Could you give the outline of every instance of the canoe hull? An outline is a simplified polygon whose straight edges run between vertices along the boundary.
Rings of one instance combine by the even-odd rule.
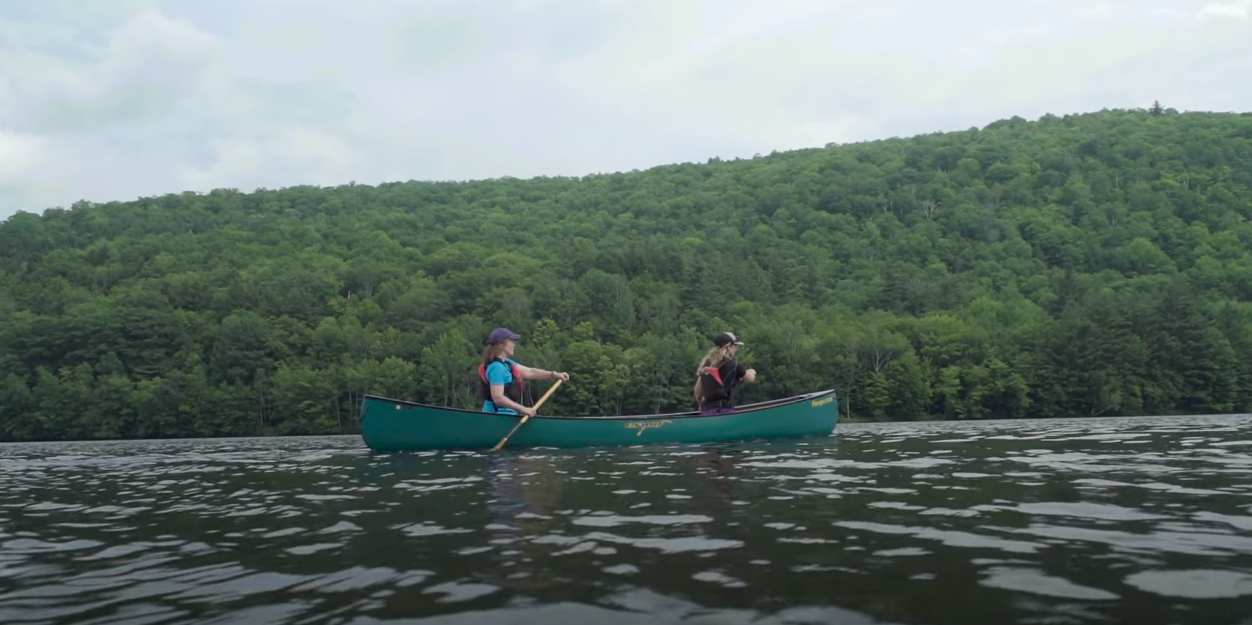
[[[742,406],[734,414],[701,416],[694,412],[659,415],[612,417],[559,417],[539,416],[531,419],[508,440],[507,448],[556,447],[561,448],[677,443],[692,443],[819,436],[829,435],[837,426],[838,402],[833,389],[786,399]],[[433,406],[367,395],[362,405],[361,420],[362,439],[374,451],[481,450],[491,448],[511,431],[521,417]]]

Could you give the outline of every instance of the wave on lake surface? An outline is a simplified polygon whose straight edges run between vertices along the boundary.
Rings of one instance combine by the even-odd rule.
[[[974,623],[1249,623],[1252,609],[1252,430],[1247,417],[1205,417],[841,425],[831,438],[787,442],[485,453],[370,454],[356,437],[0,444],[0,623],[120,625],[238,623],[342,624],[397,623],[916,623],[962,625]]]

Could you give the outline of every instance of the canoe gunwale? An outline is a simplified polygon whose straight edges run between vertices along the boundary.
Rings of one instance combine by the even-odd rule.
[[[659,420],[713,418],[730,416],[768,410],[829,396],[835,396],[835,389],[827,389],[781,399],[754,403],[735,407],[735,412],[729,413],[703,415],[696,411],[662,414],[638,415],[580,416],[536,415],[531,420],[623,421],[636,421]],[[367,401],[372,400],[387,403],[404,405],[429,410],[504,417],[521,418],[522,415],[491,413],[475,410],[433,405],[390,398],[365,393],[362,400]]]

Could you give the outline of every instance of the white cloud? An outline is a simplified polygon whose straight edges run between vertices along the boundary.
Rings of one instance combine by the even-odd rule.
[[[111,33],[108,42],[99,50],[96,62],[68,60],[44,53],[27,53],[8,70],[10,107],[6,120],[20,129],[51,134],[88,132],[110,126],[152,120],[167,112],[182,98],[190,96],[198,87],[199,76],[212,60],[214,40],[187,23],[171,20],[154,9],[144,9]]]
[[[1101,1],[1091,5],[1081,6],[1071,9],[1071,13],[1081,18],[1100,20],[1108,19],[1117,15],[1119,11],[1112,6],[1105,2]]]
[[[21,177],[38,165],[45,141],[38,137],[14,133],[0,132],[0,184],[16,184]]]
[[[1252,72],[1249,1],[1157,0],[1148,4],[1110,0],[955,0],[939,3],[922,0],[370,0],[352,4],[325,0],[97,0],[44,0],[0,7],[0,216],[87,200],[104,201],[180,191],[417,179],[466,179],[502,176],[577,175],[885,137],[980,126],[999,118],[1163,104],[1181,109],[1246,109],[1252,88],[1230,77]]]
[[[1210,3],[1203,6],[1200,11],[1201,17],[1231,17],[1243,19],[1249,19],[1250,14],[1252,14],[1252,0],[1241,0],[1236,2],[1222,3]]]
[[[1196,0],[1184,2],[1182,1],[1173,3],[1169,6],[1157,7],[1152,10],[1152,14],[1159,17],[1180,21],[1202,21],[1214,19],[1223,20],[1231,18],[1247,21],[1252,14],[1252,0],[1236,0],[1229,2],[1201,2]]]

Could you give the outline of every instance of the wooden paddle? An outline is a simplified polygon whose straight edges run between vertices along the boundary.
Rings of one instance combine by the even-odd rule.
[[[519,422],[497,445],[490,449],[490,451],[497,451],[501,449],[515,432],[530,419],[530,415],[523,415]],[[555,383],[540,399],[534,406],[536,413],[539,408],[558,387],[562,384],[563,380],[558,378]]]

